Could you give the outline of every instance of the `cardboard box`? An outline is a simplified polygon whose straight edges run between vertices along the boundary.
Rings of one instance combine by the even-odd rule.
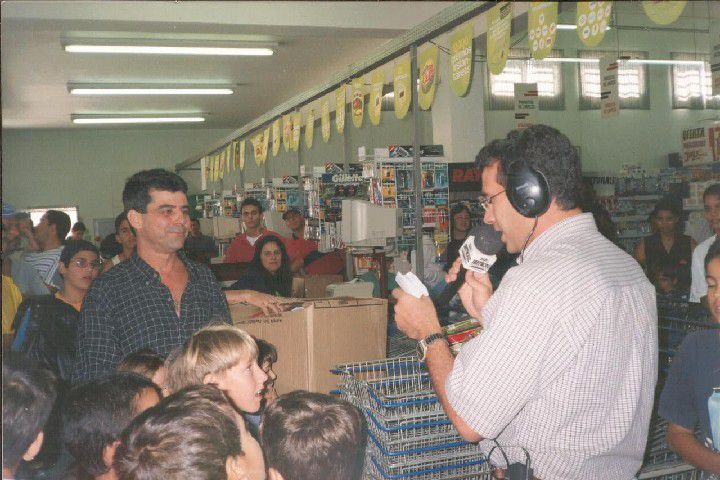
[[[336,283],[343,282],[343,276],[341,275],[321,274],[323,275],[307,275],[303,277],[294,277],[292,287],[292,296],[295,298],[324,298],[328,296],[326,292],[326,287],[331,284]]]
[[[297,301],[296,309],[277,316],[262,316],[257,308],[244,305],[231,305],[230,309],[234,325],[257,337],[274,344],[278,352],[278,361],[273,368],[278,376],[276,387],[280,394],[299,389],[327,393],[336,388],[339,378],[329,371],[340,363],[382,359],[386,357],[387,328],[388,314],[387,300],[372,298],[359,299],[351,298],[334,298]]]

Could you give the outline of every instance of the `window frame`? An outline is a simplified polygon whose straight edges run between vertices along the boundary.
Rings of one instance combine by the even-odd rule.
[[[640,89],[640,97],[636,99],[623,97],[621,94],[619,98],[621,109],[644,110],[650,110],[649,73],[647,64],[639,64],[638,67],[642,74]],[[577,66],[578,96],[578,110],[600,110],[600,97],[595,98],[585,94],[583,78],[583,69],[590,65],[596,66],[598,70],[598,77],[600,76],[599,67],[599,63],[591,63],[579,62]],[[578,57],[582,59],[593,58],[599,58],[605,55],[612,54],[617,54],[617,51],[603,50],[578,50]],[[617,57],[628,57],[632,59],[649,59],[649,53],[645,51],[621,51]],[[621,88],[623,77],[621,73],[624,68],[622,61],[619,66],[618,77],[618,87]]]

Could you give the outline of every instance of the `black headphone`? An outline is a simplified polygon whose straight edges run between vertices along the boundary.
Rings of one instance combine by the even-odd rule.
[[[538,217],[547,211],[551,202],[551,198],[548,183],[544,175],[539,171],[528,165],[523,161],[514,161],[507,169],[506,175],[507,179],[506,184],[506,190],[508,199],[515,210],[525,217],[532,218]]]

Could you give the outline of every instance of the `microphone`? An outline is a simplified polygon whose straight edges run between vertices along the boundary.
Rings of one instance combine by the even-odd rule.
[[[497,253],[499,253],[503,246],[501,239],[501,234],[494,229],[491,225],[483,223],[471,229],[465,241],[459,249],[459,255],[462,261],[462,265],[455,281],[447,285],[447,286],[437,298],[435,302],[436,305],[445,305],[452,299],[463,284],[465,280],[465,276],[468,270],[474,271],[480,273],[487,273],[497,259]]]

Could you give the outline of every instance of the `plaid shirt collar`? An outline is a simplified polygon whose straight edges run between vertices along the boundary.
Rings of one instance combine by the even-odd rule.
[[[149,280],[160,281],[160,274],[137,254],[137,250],[136,249],[128,261],[143,275]],[[178,250],[176,254],[183,263],[188,273],[188,283],[198,280],[198,272],[197,267],[194,263],[190,261],[182,250]]]

